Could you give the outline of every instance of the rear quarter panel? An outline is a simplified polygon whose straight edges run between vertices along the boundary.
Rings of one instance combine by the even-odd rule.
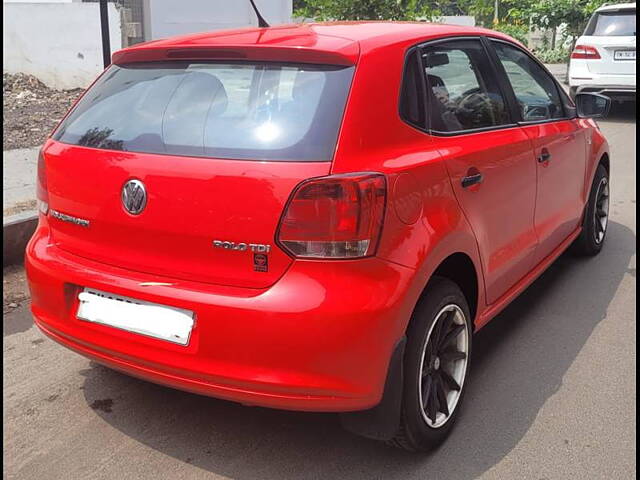
[[[406,51],[418,41],[409,43],[369,49],[363,47],[361,57],[356,69],[332,168],[333,174],[360,171],[376,171],[386,174],[388,197],[382,237],[377,253],[379,257],[415,270],[414,279],[406,295],[405,314],[398,324],[398,337],[403,333],[415,305],[433,272],[449,255],[460,252],[469,256],[475,265],[480,299],[484,299],[484,288],[476,240],[454,196],[449,176],[437,148],[436,139],[402,121],[398,112],[398,102]],[[478,312],[485,303],[479,302]]]

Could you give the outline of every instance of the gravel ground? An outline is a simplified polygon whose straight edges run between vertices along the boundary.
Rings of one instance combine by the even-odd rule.
[[[33,76],[22,74],[11,75],[3,73],[3,150],[32,147],[42,144],[47,136],[68,110],[77,97],[82,93],[83,89],[78,89],[61,91],[50,89]]]
[[[24,271],[22,265],[3,267],[3,314],[6,314],[17,308],[24,302],[30,299],[30,295]]]

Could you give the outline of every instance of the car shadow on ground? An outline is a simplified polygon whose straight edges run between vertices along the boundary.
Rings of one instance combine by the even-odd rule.
[[[509,307],[475,336],[473,372],[459,424],[442,448],[427,455],[405,453],[377,442],[359,438],[342,430],[337,415],[290,412],[248,407],[169,389],[128,377],[93,363],[85,371],[84,392],[87,403],[109,425],[135,440],[162,453],[210,472],[236,479],[329,478],[423,478],[425,471],[433,478],[461,479],[474,478],[494,466],[514,448],[532,425],[545,403],[561,386],[565,375],[596,326],[606,316],[607,308],[625,274],[636,274],[627,267],[635,249],[635,234],[625,226],[611,221],[606,246],[598,257],[585,259],[565,254]]]

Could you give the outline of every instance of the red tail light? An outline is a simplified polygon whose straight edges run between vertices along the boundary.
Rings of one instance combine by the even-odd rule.
[[[38,210],[45,215],[48,213],[49,205],[49,197],[47,187],[47,183],[46,166],[43,154],[41,150],[38,157],[37,172],[37,189],[36,193]]]
[[[278,235],[278,243],[287,251],[296,257],[311,258],[355,258],[374,255],[379,241],[384,215],[386,195],[386,181],[384,175],[375,173],[358,173],[356,174],[336,175],[309,180],[299,185],[293,193],[280,224]]]
[[[600,59],[601,57],[598,51],[595,47],[589,46],[577,45],[574,49],[571,55],[571,58],[578,59]]]

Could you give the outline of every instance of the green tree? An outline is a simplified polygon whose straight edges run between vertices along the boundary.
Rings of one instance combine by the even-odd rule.
[[[540,29],[551,29],[553,33],[552,42],[552,48],[555,48],[555,30],[562,25],[566,26],[565,34],[574,41],[576,37],[580,36],[584,30],[589,19],[595,10],[606,3],[606,0],[537,0],[530,6],[529,11],[532,25]]]
[[[434,2],[423,0],[294,0],[294,16],[319,20],[405,20],[430,19],[441,13],[434,6]]]
[[[535,0],[500,0],[498,4],[498,10],[497,15],[499,24],[524,25],[528,25],[529,8]],[[475,17],[476,24],[487,27],[493,28],[494,24],[495,10],[495,0],[460,0],[456,2],[463,15],[471,15]]]

